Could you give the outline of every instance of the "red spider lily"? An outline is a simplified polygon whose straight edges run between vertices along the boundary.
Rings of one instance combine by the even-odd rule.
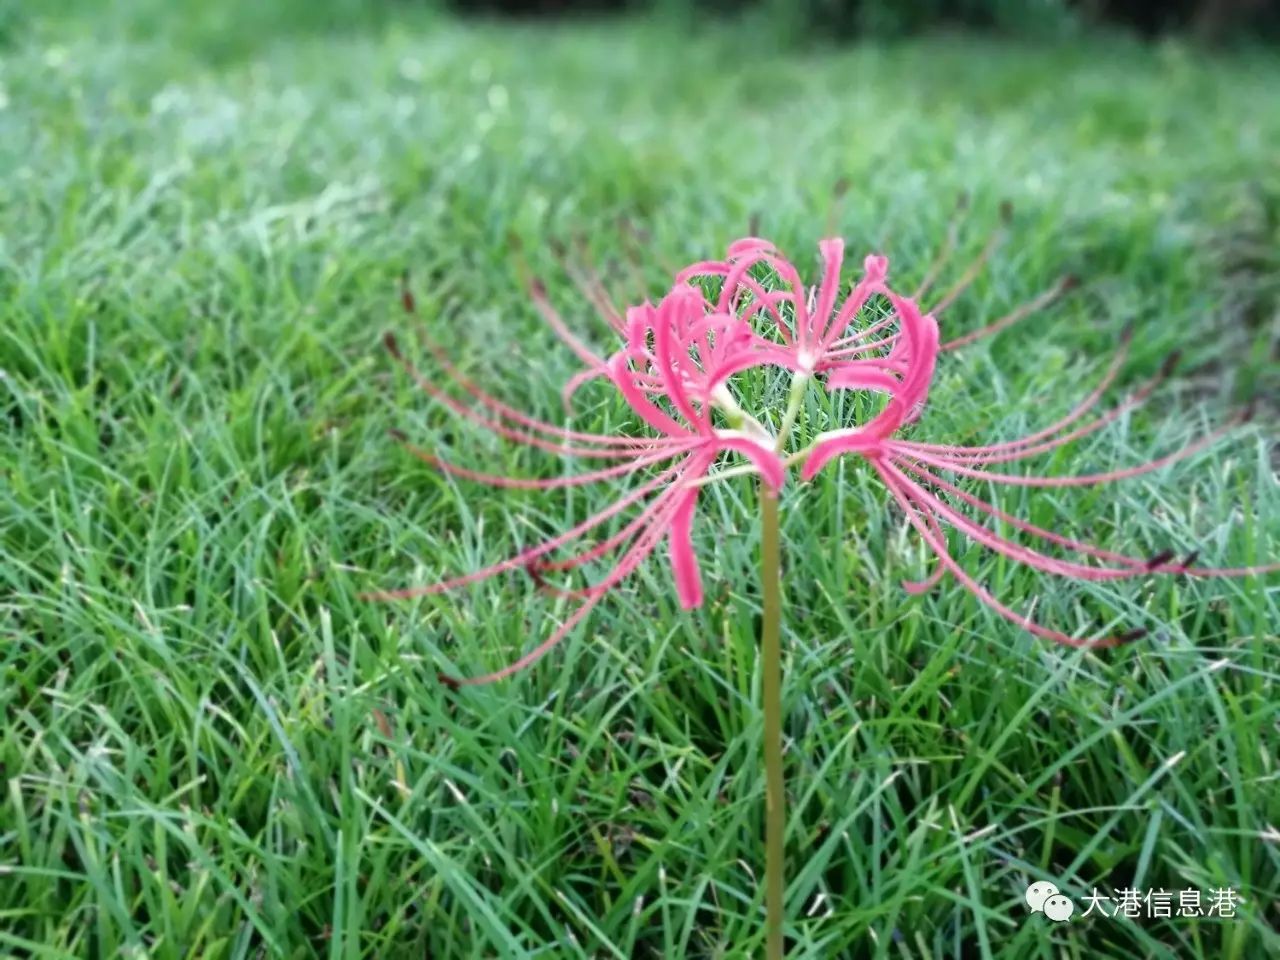
[[[844,242],[834,237],[818,244],[824,268],[819,285],[806,289],[795,267],[767,241],[749,236],[730,245],[724,260],[698,262],[675,274],[675,285],[660,302],[617,310],[596,274],[566,264],[583,294],[622,338],[622,347],[605,359],[570,331],[537,280],[528,284],[533,303],[586,368],[566,384],[565,399],[592,378],[608,380],[654,436],[631,437],[570,430],[530,416],[491,395],[460,371],[434,342],[426,341],[452,387],[439,386],[410,366],[389,334],[386,347],[427,393],[455,414],[500,437],[557,454],[619,462],[580,474],[543,480],[482,473],[451,463],[395,434],[412,454],[444,472],[501,487],[548,490],[631,476],[654,466],[663,469],[610,505],[564,533],[483,569],[434,584],[370,595],[388,600],[443,592],[513,570],[525,570],[545,590],[581,603],[547,640],[509,666],[484,676],[450,683],[481,684],[505,677],[542,657],[666,539],[677,595],[684,609],[699,607],[704,596],[690,533],[700,488],[715,477],[754,471],[774,493],[782,486],[786,466],[800,460],[805,481],[838,455],[858,455],[870,464],[940,564],[931,577],[903,585],[912,594],[929,590],[948,572],[990,609],[1039,636],[1074,646],[1108,646],[1137,639],[1144,630],[1082,640],[1043,626],[1004,605],[957,563],[948,550],[943,524],[983,546],[1037,570],[1083,581],[1120,580],[1159,572],[1195,576],[1242,576],[1277,571],[1280,564],[1247,568],[1195,567],[1196,553],[1176,562],[1171,551],[1145,559],[1114,553],[1022,521],[959,487],[943,473],[1015,486],[1054,487],[1088,486],[1140,475],[1200,452],[1248,417],[1246,413],[1176,452],[1130,468],[1073,477],[993,472],[990,465],[1028,460],[1095,432],[1146,400],[1169,374],[1175,358],[1119,405],[1104,413],[1095,412],[1126,361],[1129,339],[1127,333],[1100,382],[1066,417],[1022,439],[979,446],[932,444],[894,438],[900,430],[920,417],[928,398],[939,354],[1026,320],[1075,285],[1071,277],[978,330],[941,342],[937,317],[973,282],[998,242],[998,233],[930,310],[919,305],[955,248],[956,223],[913,296],[902,297],[889,286],[887,257],[866,256],[861,277],[841,300]],[[781,459],[805,383],[820,374],[827,389],[868,390],[886,395],[885,407],[865,425],[825,431],[797,453]],[[792,372],[792,401],[776,438],[740,405],[726,385],[737,373],[766,365]],[[1088,561],[1058,558],[1007,538],[966,513],[956,502]],[[615,563],[598,582],[574,590],[552,586],[546,576],[571,571],[612,554]],[[635,516],[596,545],[559,559],[557,553],[628,511]],[[859,320],[873,298],[888,303],[889,314],[860,327]],[[710,473],[725,452],[746,456],[747,467]],[[415,303],[405,288],[405,308],[413,313]]]
[[[483,684],[504,678],[539,659],[573,629],[616,585],[637,569],[666,537],[678,599],[687,610],[703,601],[701,577],[691,540],[691,528],[701,484],[722,453],[742,453],[769,488],[777,492],[786,475],[771,438],[752,418],[742,416],[740,428],[721,428],[714,425],[711,411],[720,385],[743,365],[737,351],[750,347],[736,318],[707,313],[703,299],[687,286],[677,286],[656,307],[646,304],[627,311],[625,346],[606,363],[573,336],[549,302],[540,284],[531,287],[535,302],[557,332],[594,372],[609,377],[633,412],[660,436],[635,438],[571,430],[531,417],[490,394],[459,370],[435,343],[427,343],[453,387],[469,397],[470,403],[424,376],[407,361],[392,334],[385,337],[387,349],[424,391],[457,415],[498,436],[564,456],[623,461],[618,464],[566,477],[539,479],[482,473],[453,463],[412,444],[398,431],[392,433],[414,456],[447,473],[499,487],[548,490],[632,475],[646,468],[667,464],[664,470],[565,533],[480,570],[434,584],[366,595],[371,599],[397,599],[444,592],[512,570],[524,569],[547,590],[582,602],[548,639],[507,667],[483,676],[465,679],[441,678],[452,684]],[[547,573],[577,569],[612,552],[619,552],[613,566],[599,582],[573,590],[554,588],[546,580]],[[565,558],[549,559],[558,552],[627,510],[637,514],[619,530],[596,545]],[[416,304],[406,288],[403,305],[412,313]]]

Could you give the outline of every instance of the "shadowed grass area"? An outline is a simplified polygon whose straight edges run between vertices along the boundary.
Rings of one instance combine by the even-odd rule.
[[[148,31],[87,10],[63,21],[22,17],[0,64],[0,693],[0,879],[0,947],[19,956],[706,957],[758,954],[763,781],[755,667],[758,609],[754,493],[745,478],[709,490],[697,529],[709,603],[681,614],[663,563],[651,563],[541,665],[497,687],[448,692],[436,672],[492,670],[546,636],[569,610],[519,576],[394,607],[360,602],[361,590],[428,582],[502,557],[608,503],[610,490],[500,494],[437,476],[385,438],[392,426],[479,469],[551,476],[567,466],[503,446],[446,418],[378,350],[388,327],[411,349],[414,331],[397,307],[397,278],[410,269],[423,319],[469,370],[518,407],[560,419],[558,388],[576,368],[520,291],[514,237],[576,327],[602,346],[607,332],[556,266],[546,241],[581,236],[621,301],[661,294],[670,266],[717,253],[751,221],[810,270],[835,180],[851,181],[838,223],[853,252],[883,250],[907,289],[924,271],[962,190],[974,210],[960,242],[972,254],[1012,201],[1008,243],[947,319],[948,330],[972,329],[1073,271],[1083,288],[1032,322],[943,360],[919,440],[1011,439],[1057,418],[1100,376],[1126,322],[1137,324],[1128,386],[1183,349],[1181,373],[1150,406],[1044,463],[1059,474],[1103,469],[1175,449],[1247,399],[1276,396],[1279,68],[1264,58],[1212,61],[1179,47],[1019,47],[946,39],[799,58],[739,31],[688,38],[638,24],[552,29],[453,25],[426,15],[355,17],[344,31],[270,28],[270,18],[217,29],[159,13]],[[1277,580],[1061,585],[952,539],[958,559],[1011,605],[1064,629],[1149,627],[1146,641],[1099,655],[1049,646],[1001,622],[954,585],[911,598],[898,585],[929,567],[871,472],[850,459],[783,500],[791,944],[794,957],[1261,957],[1278,951]],[[1280,554],[1274,411],[1264,403],[1257,422],[1207,456],[1101,490],[1000,492],[1011,513],[1130,552],[1201,549],[1204,563],[1257,564]],[[1027,919],[1023,891],[1048,878],[1081,902],[1089,890],[1234,888],[1245,900],[1236,918]],[[598,387],[582,393],[575,427],[634,429],[619,403]],[[801,428],[866,416],[854,397],[836,411],[812,395]],[[628,270],[625,219],[644,231],[642,280]]]

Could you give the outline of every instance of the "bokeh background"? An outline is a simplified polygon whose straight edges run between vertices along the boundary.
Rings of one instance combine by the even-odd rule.
[[[451,694],[436,672],[492,670],[547,635],[568,611],[519,577],[400,606],[359,601],[361,590],[430,581],[498,559],[610,502],[611,489],[562,496],[502,493],[442,479],[387,440],[393,427],[476,468],[548,477],[568,468],[463,430],[402,377],[379,349],[382,332],[426,324],[467,369],[521,408],[560,419],[559,387],[577,368],[529,305],[515,261],[518,247],[577,330],[606,350],[606,331],[566,278],[557,247],[599,268],[619,301],[660,295],[672,270],[756,228],[811,271],[830,216],[856,255],[882,250],[906,287],[921,276],[965,194],[957,271],[999,229],[1005,242],[947,322],[975,328],[1072,272],[1082,287],[1043,316],[942,364],[921,439],[1016,438],[1065,413],[1105,368],[1127,323],[1135,340],[1114,400],[1181,349],[1180,370],[1154,403],[1043,465],[1058,474],[1105,469],[1175,450],[1252,398],[1256,422],[1213,453],[1105,491],[1012,492],[1001,503],[1023,517],[1133,553],[1200,549],[1206,561],[1261,564],[1280,553],[1275,416],[1280,374],[1280,15],[1268,2],[864,2],[434,4],[404,0],[0,3],[0,955],[50,957],[740,957],[759,953],[761,807],[753,489],[745,477],[707,493],[696,541],[708,578],[706,608],[680,613],[661,562],[648,566],[543,664],[500,686]],[[1275,790],[1280,606],[1275,580],[1062,585],[953,541],[959,559],[1010,604],[1068,631],[1147,627],[1149,640],[1106,655],[1058,649],[1014,629],[955,588],[910,598],[898,584],[930,570],[928,558],[867,472],[851,462],[789,492],[785,513],[791,954],[797,957],[1223,957],[1247,960],[1280,954],[1280,790]],[[1235,890],[1244,900],[1237,917],[1089,918],[1055,926],[1026,914],[1023,891],[1043,878],[1080,900],[1093,889]],[[635,429],[608,392],[585,392],[575,426]],[[422,314],[411,322],[397,306],[407,270]]]

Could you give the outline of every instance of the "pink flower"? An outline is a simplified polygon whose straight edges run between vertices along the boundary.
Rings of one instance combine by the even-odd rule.
[[[998,233],[930,309],[920,305],[954,248],[955,225],[913,296],[901,296],[889,285],[887,257],[866,256],[861,275],[842,298],[843,241],[833,237],[818,244],[824,271],[817,286],[806,288],[796,268],[766,240],[750,237],[731,243],[723,260],[698,262],[677,273],[672,289],[659,301],[617,310],[595,274],[569,268],[585,298],[597,308],[623,342],[611,356],[602,357],[569,329],[537,280],[528,285],[533,304],[586,367],[565,386],[565,400],[589,380],[606,380],[650,433],[628,437],[572,430],[532,417],[489,393],[457,369],[439,347],[426,340],[450,387],[439,386],[409,365],[391,334],[385,339],[389,351],[431,397],[482,430],[529,447],[606,464],[582,473],[544,480],[489,474],[454,464],[395,435],[413,455],[446,473],[499,487],[546,490],[643,475],[645,479],[610,505],[560,535],[483,569],[425,586],[372,594],[378,600],[442,593],[509,571],[525,570],[543,590],[580,601],[568,618],[542,643],[502,670],[451,684],[483,684],[508,676],[543,656],[666,540],[677,598],[685,610],[703,603],[701,576],[692,543],[692,526],[701,487],[720,477],[751,471],[775,494],[783,485],[787,465],[802,463],[802,478],[809,481],[833,458],[852,454],[870,465],[939,563],[926,581],[903,583],[909,593],[925,592],[949,573],[988,608],[1039,636],[1075,646],[1108,646],[1137,639],[1144,629],[1082,640],[1037,623],[1001,602],[959,565],[948,549],[944,526],[996,553],[1040,571],[1080,581],[1121,580],[1160,572],[1192,576],[1244,576],[1280,570],[1280,564],[1234,568],[1197,566],[1195,553],[1177,560],[1171,550],[1149,558],[1124,556],[1015,518],[948,478],[972,478],[1003,485],[1063,488],[1101,484],[1140,475],[1195,455],[1248,418],[1243,413],[1198,441],[1150,462],[1122,469],[1076,476],[1006,473],[990,467],[1032,459],[1096,432],[1148,398],[1169,373],[1174,359],[1118,406],[1099,414],[1096,409],[1126,361],[1129,339],[1126,334],[1101,381],[1069,415],[1023,439],[973,446],[917,442],[898,435],[925,411],[939,355],[1031,317],[1076,284],[1066,277],[1032,300],[977,330],[942,341],[937,317],[972,283],[998,242]],[[865,390],[885,395],[885,405],[868,423],[827,430],[784,458],[805,388],[817,377],[827,390]],[[769,366],[791,373],[791,392],[775,436],[744,407],[729,384],[741,371]],[[614,561],[600,581],[573,589],[553,586],[548,579],[608,556]],[[1061,558],[1004,536],[968,511],[1002,522],[1038,541],[1075,555]],[[597,544],[563,555],[584,537],[625,515],[631,517]],[[727,470],[712,470],[725,454],[742,455],[747,464]],[[871,302],[887,304],[887,314],[859,325]],[[406,288],[404,305],[412,313],[415,305]]]
[[[440,593],[513,570],[526,570],[544,589],[582,601],[552,636],[505,668],[480,677],[444,680],[453,684],[484,684],[510,675],[542,657],[666,539],[678,600],[688,610],[703,603],[701,577],[690,534],[701,483],[724,453],[741,454],[775,493],[784,482],[784,469],[770,436],[750,417],[736,430],[714,425],[711,410],[717,388],[737,367],[735,337],[743,329],[739,320],[707,313],[701,298],[689,286],[676,286],[656,307],[646,304],[627,312],[624,347],[605,362],[570,332],[548,301],[540,283],[532,285],[532,298],[557,332],[586,363],[591,374],[608,376],[630,408],[658,436],[628,437],[569,430],[531,416],[493,396],[460,371],[436,344],[427,343],[456,392],[451,392],[417,371],[405,358],[393,334],[385,337],[386,348],[425,392],[460,417],[499,437],[564,456],[619,462],[579,474],[550,479],[535,479],[484,473],[461,466],[412,444],[398,431],[393,434],[415,457],[449,474],[503,488],[548,490],[631,476],[649,468],[662,468],[614,503],[556,537],[482,569],[430,585],[370,594],[366,598],[386,600]],[[613,552],[615,563],[597,583],[571,590],[552,587],[546,580],[550,574],[571,571]],[[563,558],[557,553],[629,510],[636,515],[600,543]],[[411,313],[416,305],[406,289],[404,305]]]

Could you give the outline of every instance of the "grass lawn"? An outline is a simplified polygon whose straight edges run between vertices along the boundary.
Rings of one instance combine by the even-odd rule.
[[[812,272],[834,181],[852,184],[838,220],[852,252],[885,251],[906,288],[923,273],[962,190],[973,198],[961,245],[972,254],[1012,201],[1007,243],[946,321],[954,331],[977,327],[1071,270],[1083,288],[1032,322],[943,359],[917,438],[933,442],[1010,440],[1060,417],[1103,372],[1126,322],[1137,330],[1116,399],[1181,347],[1184,362],[1156,402],[1043,462],[1057,474],[1104,470],[1175,450],[1253,396],[1263,400],[1255,422],[1209,454],[1102,489],[998,491],[1012,513],[1129,553],[1200,549],[1205,564],[1257,564],[1280,555],[1275,435],[1280,303],[1280,61],[1260,54],[1217,60],[1180,46],[1037,46],[951,38],[793,54],[748,31],[671,31],[635,24],[557,26],[454,24],[388,6],[335,30],[245,4],[199,14],[141,1],[124,17],[88,5],[0,17],[0,955],[45,957],[734,957],[760,954],[763,780],[755,653],[759,601],[754,487],[745,476],[708,491],[695,530],[709,602],[692,615],[678,610],[665,561],[654,560],[545,661],[503,684],[450,692],[436,673],[494,670],[548,635],[571,608],[511,576],[450,595],[385,606],[357,594],[461,573],[571,525],[620,489],[500,493],[437,475],[386,438],[391,426],[476,468],[547,476],[568,468],[460,426],[405,379],[378,347],[389,327],[414,343],[396,288],[410,269],[424,320],[470,371],[519,407],[559,420],[559,387],[578,367],[524,297],[512,252],[515,237],[571,322],[604,350],[606,331],[557,266],[548,241],[581,239],[621,300],[661,294],[669,266],[719,254],[751,221]],[[1151,636],[1119,651],[1082,652],[1042,642],[996,617],[953,582],[918,598],[900,588],[932,565],[866,464],[848,458],[783,499],[791,952],[794,957],[1196,957],[1247,960],[1280,954],[1279,580],[1152,580],[1080,586],[1031,573],[952,536],[956,556],[1010,605],[1069,632],[1149,627]],[[1244,900],[1235,918],[1079,918],[1090,890],[1234,889]],[[1026,915],[1025,887],[1046,878],[1077,899],[1071,924]],[[583,394],[575,427],[626,426],[622,406],[599,387]],[[646,232],[637,277],[622,219]],[[804,422],[820,426],[834,413],[813,394]]]

